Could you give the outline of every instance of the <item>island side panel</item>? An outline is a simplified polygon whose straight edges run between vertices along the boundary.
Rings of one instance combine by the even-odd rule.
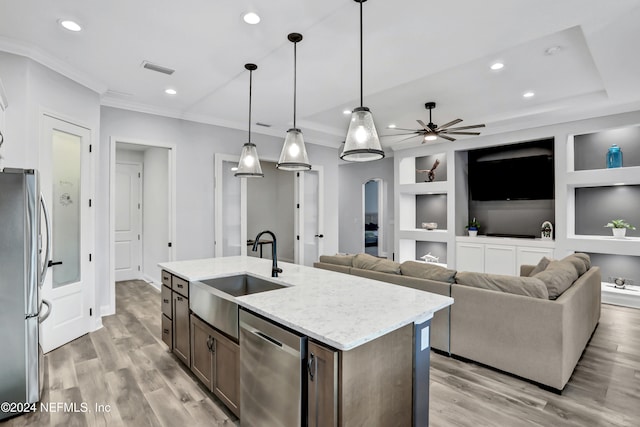
[[[340,361],[340,406],[339,410],[340,426],[395,426],[399,427],[412,425],[413,363],[413,324],[409,324],[374,340],[348,351],[341,352]]]

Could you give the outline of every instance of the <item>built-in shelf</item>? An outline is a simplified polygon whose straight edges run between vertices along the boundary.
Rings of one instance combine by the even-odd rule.
[[[456,242],[475,243],[499,245],[536,247],[545,248],[555,248],[556,244],[554,240],[545,240],[537,238],[533,239],[505,237],[500,237],[479,235],[474,237],[466,236],[456,236]]]
[[[640,166],[627,167],[606,169],[587,170],[568,172],[566,176],[567,185],[571,187],[596,187],[622,185],[633,185],[640,184]]]
[[[399,186],[399,192],[403,194],[410,194],[414,195],[427,194],[446,194],[448,191],[448,186],[446,181],[442,181],[438,182],[432,182],[409,184],[403,184]]]
[[[640,286],[627,285],[625,289],[620,289],[615,287],[614,284],[606,282],[602,282],[601,288],[602,292],[602,303],[617,305],[635,308],[640,308]]]
[[[607,254],[625,255],[640,256],[640,238],[636,237],[615,238],[611,236],[578,236],[574,235],[567,238],[567,243],[573,250],[581,252],[591,252]]]
[[[419,229],[408,229],[404,230],[399,230],[399,238],[412,240],[423,241],[444,242],[448,242],[448,230],[440,229],[431,230]]]

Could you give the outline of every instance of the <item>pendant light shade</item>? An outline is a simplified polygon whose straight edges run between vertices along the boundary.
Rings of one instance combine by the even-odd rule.
[[[289,33],[288,38],[294,45],[294,81],[293,128],[289,129],[287,132],[278,163],[275,165],[278,169],[290,171],[304,171],[312,169],[307,154],[302,131],[296,127],[296,87],[297,43],[301,41],[303,37],[300,33]]]
[[[264,177],[261,167],[257,151],[256,145],[251,142],[251,112],[252,90],[252,72],[258,68],[255,64],[245,64],[245,69],[249,70],[250,74],[249,97],[249,115],[248,138],[248,142],[244,144],[242,150],[237,170],[234,175],[237,177],[245,178],[254,177]]]
[[[385,155],[380,143],[371,112],[368,108],[363,106],[363,9],[363,4],[367,0],[353,0],[360,4],[360,107],[354,109],[352,115],[343,150],[340,156],[344,161],[363,162],[383,159]]]

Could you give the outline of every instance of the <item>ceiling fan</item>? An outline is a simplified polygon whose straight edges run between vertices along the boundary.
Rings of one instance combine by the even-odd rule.
[[[423,128],[414,130],[413,129],[393,128],[394,130],[409,131],[408,133],[400,133],[392,135],[383,135],[386,136],[412,135],[397,142],[399,142],[418,136],[422,137],[423,139],[422,143],[435,140],[439,137],[451,141],[455,141],[456,139],[448,135],[480,135],[480,132],[468,132],[467,130],[485,127],[485,124],[472,125],[453,128],[450,127],[463,121],[460,119],[456,119],[440,126],[437,125],[432,122],[431,113],[436,106],[436,102],[425,102],[425,108],[429,110],[429,123],[425,124],[422,120],[416,120]]]

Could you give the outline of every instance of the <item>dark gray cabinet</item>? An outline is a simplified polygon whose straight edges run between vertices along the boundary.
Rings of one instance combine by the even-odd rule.
[[[308,345],[307,374],[308,400],[308,427],[329,427],[338,425],[338,368],[339,352],[309,340]]]
[[[173,352],[185,365],[190,366],[190,335],[189,302],[187,298],[177,292],[173,292]]]
[[[196,316],[191,313],[191,369],[198,379],[223,402],[236,416],[240,417],[240,376],[239,345],[220,333]]]
[[[189,298],[189,290],[188,281],[163,270],[161,275],[162,279],[161,299],[162,319],[162,338],[172,352],[184,363],[190,367],[190,341]]]

